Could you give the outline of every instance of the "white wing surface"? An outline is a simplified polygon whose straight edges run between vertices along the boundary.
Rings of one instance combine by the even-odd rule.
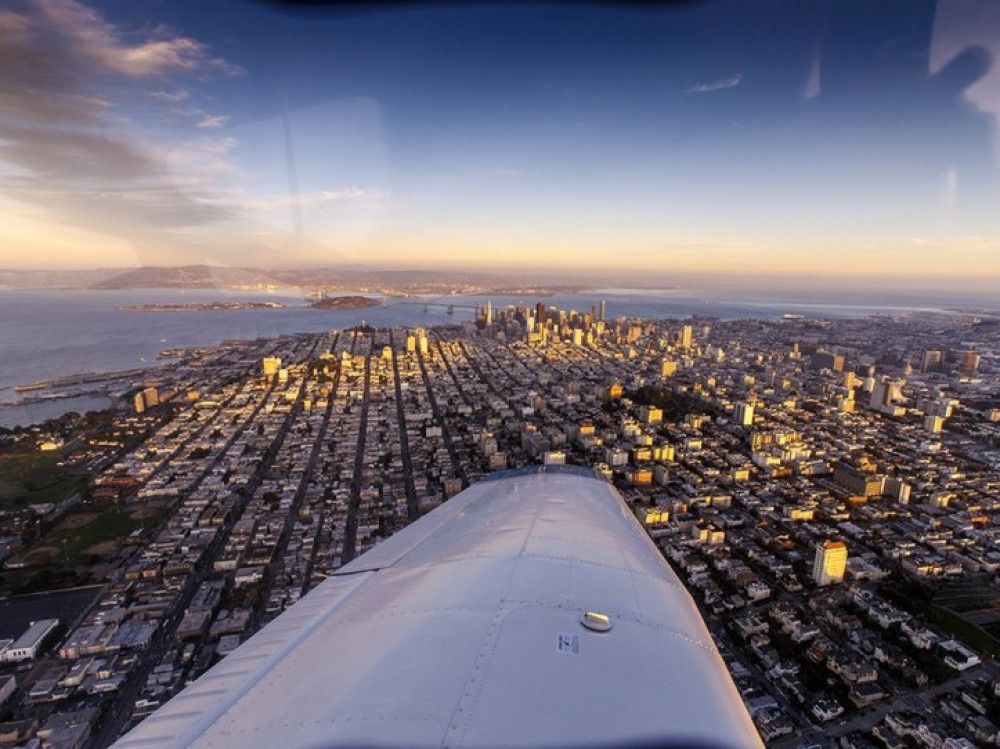
[[[477,484],[344,567],[116,743],[122,749],[177,747],[475,746],[480,747],[649,746],[753,747],[762,743],[692,600],[612,486],[581,469],[547,467],[506,473]]]

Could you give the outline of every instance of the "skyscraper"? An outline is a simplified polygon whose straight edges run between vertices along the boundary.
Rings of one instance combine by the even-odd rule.
[[[693,329],[691,325],[684,325],[680,335],[680,346],[685,349],[689,349],[692,345]]]
[[[820,349],[813,353],[811,357],[811,364],[813,369],[817,371],[824,369],[828,369],[835,372],[840,372],[844,371],[845,365],[845,358],[842,354],[838,354]]]
[[[959,373],[970,378],[976,374],[980,361],[980,356],[978,352],[974,350],[961,352],[958,367]]]
[[[843,581],[848,555],[847,546],[841,541],[829,541],[817,546],[813,569],[813,579],[819,585],[827,585],[831,583]]]
[[[539,326],[544,326],[547,319],[546,310],[546,305],[542,302],[537,302],[535,310],[535,317],[536,321]]]
[[[754,417],[754,404],[751,402],[745,402],[741,401],[734,404],[734,419],[736,423],[742,426],[752,426]]]
[[[943,355],[941,350],[928,350],[923,353],[921,360],[921,371],[926,372],[937,371],[941,366]]]
[[[145,388],[134,395],[134,404],[135,412],[140,414],[160,403],[159,393],[158,388],[150,386]]]

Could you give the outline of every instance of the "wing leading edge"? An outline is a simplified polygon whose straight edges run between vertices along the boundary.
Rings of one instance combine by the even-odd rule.
[[[347,746],[761,746],[760,739],[691,599],[613,487],[586,471],[549,469],[508,473],[476,484],[340,570],[120,740],[120,749],[196,746],[294,747]],[[582,623],[587,611],[603,615],[611,626],[604,632],[601,617]]]

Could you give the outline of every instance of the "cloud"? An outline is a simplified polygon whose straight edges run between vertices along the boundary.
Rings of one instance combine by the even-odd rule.
[[[204,129],[216,129],[221,128],[228,124],[230,119],[228,116],[218,115],[209,115],[202,112],[202,117],[196,124],[197,127]]]
[[[186,176],[168,170],[169,148],[161,144],[163,113],[192,98],[188,90],[177,84],[179,78],[203,79],[239,73],[235,66],[211,54],[205,44],[162,27],[137,35],[116,27],[76,0],[21,0],[15,7],[0,9],[0,88],[3,98],[0,119],[0,196],[14,199],[53,222],[124,237],[137,243],[166,241],[160,234],[181,228],[227,220],[234,212],[216,200],[205,167],[199,166]],[[229,118],[191,108],[182,111],[189,131],[176,133],[181,140],[190,139],[195,132],[222,128]],[[218,158],[226,148],[216,144]],[[145,135],[144,125],[158,137]]]
[[[130,45],[121,40],[124,35],[92,11],[74,0],[31,0],[23,4],[23,11],[0,10],[0,88],[4,93],[4,111],[7,117],[17,117],[35,122],[55,122],[93,125],[107,112],[108,98],[91,93],[102,84],[109,90],[118,82],[151,80],[161,82],[170,75],[183,74],[200,76],[237,73],[239,69],[209,54],[203,44],[183,36],[168,37],[163,29],[156,32],[164,37]],[[172,95],[161,89],[156,94],[161,98]],[[174,91],[173,96],[187,96]]]
[[[150,96],[161,101],[176,104],[188,100],[190,97],[190,93],[186,90],[182,89],[178,89],[174,91],[163,91],[163,90],[151,92]]]
[[[704,93],[727,89],[734,88],[740,85],[743,79],[743,72],[738,72],[729,77],[693,86],[686,91],[689,93]]]
[[[809,74],[803,94],[804,98],[809,99],[813,99],[820,95],[822,87],[822,71],[820,58],[818,50],[811,61]]]
[[[136,31],[115,26],[77,0],[11,0],[0,8],[0,202],[0,227],[17,214],[29,216],[35,226],[49,227],[48,236],[98,236],[119,238],[134,247],[139,262],[150,264],[243,262],[299,255],[331,261],[362,245],[374,213],[389,194],[359,186],[313,191],[292,197],[241,188],[249,176],[237,163],[235,135],[251,137],[248,127],[232,130],[226,113],[202,109],[198,93],[207,82],[240,72],[198,41],[162,28]],[[367,166],[377,140],[377,110],[367,103],[318,112],[342,162],[361,157]],[[316,219],[314,226],[330,247],[284,227],[290,210]],[[88,252],[78,245],[61,253],[65,259],[42,261],[76,264],[71,254]],[[322,188],[328,175],[303,183]],[[343,174],[341,184],[356,184],[353,177]]]
[[[158,160],[155,148],[141,140],[112,128],[60,127],[40,127],[0,118],[0,158],[5,164],[16,167],[24,179],[41,181],[58,180],[66,186],[112,180],[143,179],[158,171]]]
[[[100,17],[97,12],[74,0],[33,0],[27,3],[28,10],[21,16],[29,22],[13,21],[21,33],[22,49],[39,51],[38,42],[59,41],[60,48],[46,47],[44,51],[54,54],[53,64],[57,65],[66,59],[74,59],[82,73],[112,75],[135,79],[159,77],[179,72],[192,73],[236,73],[240,70],[220,58],[212,57],[204,45],[193,39],[172,34],[168,29],[160,28],[153,32],[153,37],[134,45],[124,42],[120,31]]]
[[[286,211],[295,206],[316,213],[337,211],[361,205],[367,207],[388,197],[388,193],[378,190],[355,187],[350,187],[337,190],[326,190],[295,196],[277,196],[243,201],[232,206],[244,211],[258,212]]]

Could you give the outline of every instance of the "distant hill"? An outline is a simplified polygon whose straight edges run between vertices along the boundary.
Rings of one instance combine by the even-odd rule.
[[[201,288],[268,285],[291,286],[335,290],[390,290],[400,293],[449,293],[459,286],[487,289],[503,286],[515,286],[519,281],[515,278],[491,274],[419,270],[370,270],[327,268],[265,270],[260,269],[196,265],[177,267],[147,267],[124,271],[93,284],[93,288],[110,289],[167,288]]]
[[[85,288],[117,290],[165,288],[209,289],[214,288],[262,288],[268,286],[301,287],[323,293],[341,291],[358,291],[401,296],[421,294],[484,293],[499,294],[572,292],[587,287],[586,283],[579,285],[547,285],[529,273],[522,274],[426,270],[396,270],[345,268],[266,269],[199,265],[174,267],[153,266],[127,269],[8,271],[0,270],[0,287],[27,288]]]
[[[272,282],[265,271],[254,269],[194,265],[177,267],[146,267],[124,271],[115,276],[93,284],[92,288],[103,289],[180,288],[214,288],[222,286],[267,284]]]
[[[97,269],[93,270],[0,270],[0,287],[25,288],[84,288],[94,286],[121,273],[121,269]]]

